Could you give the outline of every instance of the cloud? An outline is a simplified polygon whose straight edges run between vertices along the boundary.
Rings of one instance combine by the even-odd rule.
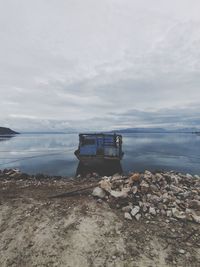
[[[198,125],[200,94],[199,86],[200,82],[200,19],[199,14],[200,2],[195,0],[170,0],[165,2],[156,0],[145,1],[127,0],[89,0],[31,1],[21,0],[17,2],[0,0],[0,59],[0,125],[16,125],[17,129],[39,129],[43,126],[53,129],[73,128],[83,127],[100,130],[109,127],[122,127],[143,125],[148,126],[158,125],[175,126]]]

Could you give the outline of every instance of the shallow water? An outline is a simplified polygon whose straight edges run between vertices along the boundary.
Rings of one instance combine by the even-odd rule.
[[[18,168],[24,172],[31,174],[42,173],[52,175],[73,176],[76,174],[78,166],[78,161],[74,155],[74,152],[78,145],[78,134],[21,134],[10,138],[0,137],[0,169],[9,168]],[[173,170],[183,172],[185,173],[200,174],[200,136],[193,134],[145,134],[147,133],[133,134],[123,134],[123,150],[125,153],[124,157],[121,163],[123,172],[127,173],[130,171],[158,170]]]

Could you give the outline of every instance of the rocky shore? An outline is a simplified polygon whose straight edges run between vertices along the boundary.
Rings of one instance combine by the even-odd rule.
[[[135,219],[140,220],[143,216],[149,219],[153,216],[164,216],[170,219],[186,220],[195,222],[200,224],[200,178],[198,175],[194,175],[171,172],[161,172],[152,174],[149,170],[142,174],[134,173],[128,177],[127,176],[115,175],[111,177],[105,177],[100,181],[99,186],[94,189],[93,194],[95,196],[103,199],[107,198],[107,202],[116,200],[116,207],[121,208],[124,213],[124,217],[129,220]]]
[[[115,175],[108,177],[100,177],[96,174],[89,175],[85,178],[79,177],[74,178],[52,177],[41,174],[35,175],[29,175],[14,169],[0,170],[0,266],[83,266],[107,266],[112,267],[131,266],[200,266],[200,179],[198,175],[183,174],[174,172],[156,172],[132,173],[128,175]]]

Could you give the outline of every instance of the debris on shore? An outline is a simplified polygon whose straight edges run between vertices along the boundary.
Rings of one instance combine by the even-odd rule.
[[[172,171],[168,172],[158,172],[153,174],[149,171],[145,171],[144,173],[134,173],[129,176],[116,175],[109,177],[104,176],[99,183],[99,187],[94,189],[93,194],[96,197],[107,199],[107,201],[113,204],[116,208],[120,208],[124,213],[124,217],[129,220],[132,218],[139,220],[145,216],[148,220],[153,216],[157,216],[159,215],[168,217],[171,220],[176,220],[191,221],[200,224],[200,177],[197,175],[193,176],[189,174],[183,175],[185,174],[177,173]]]
[[[200,266],[199,250],[200,246],[199,201],[199,176],[185,175],[173,172],[151,173],[147,171],[143,173],[134,173],[130,175],[114,175],[110,177],[100,177],[94,173],[84,178],[80,177],[73,178],[49,176],[44,174],[30,175],[23,173],[16,169],[8,169],[0,171],[0,266],[80,266],[84,267],[93,266],[120,266]]]

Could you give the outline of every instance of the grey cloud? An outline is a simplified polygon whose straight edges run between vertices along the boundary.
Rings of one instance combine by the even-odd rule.
[[[148,1],[124,0],[93,0],[27,1],[23,0],[15,1],[0,1],[0,125],[12,126],[16,124],[17,129],[41,129],[42,125],[50,129],[62,129],[66,127],[95,129],[99,130],[118,127],[164,125],[168,127],[194,125],[199,125],[200,83],[200,18],[199,14],[200,2],[195,0],[171,0],[167,1],[153,0]]]

